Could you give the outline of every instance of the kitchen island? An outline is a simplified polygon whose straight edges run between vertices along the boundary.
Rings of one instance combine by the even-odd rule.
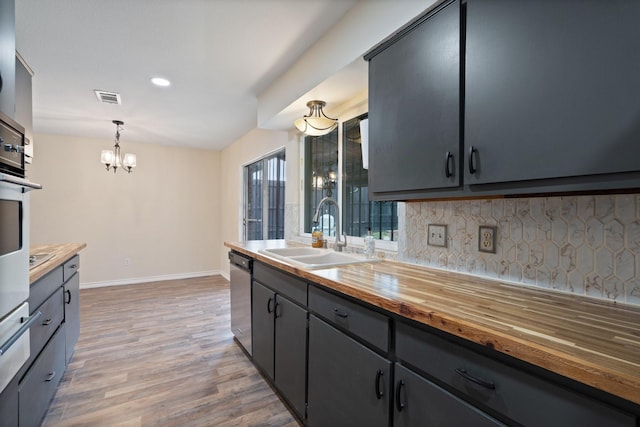
[[[640,307],[621,304],[543,289],[515,285],[494,280],[398,262],[384,261],[372,264],[362,264],[314,270],[303,269],[263,254],[262,249],[300,245],[283,241],[225,242],[230,249],[250,256],[255,260],[307,281],[311,285],[345,296],[388,313],[393,322],[428,328],[441,332],[489,356],[531,366],[536,375],[569,380],[569,387],[576,387],[609,402],[620,405],[637,416],[640,402]],[[408,356],[409,364],[418,362]],[[396,345],[402,344],[399,334]]]

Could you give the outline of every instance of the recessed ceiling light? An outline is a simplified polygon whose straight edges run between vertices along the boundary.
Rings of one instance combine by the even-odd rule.
[[[152,83],[157,86],[164,87],[170,86],[170,81],[164,78],[159,77],[155,77],[151,79],[151,81]]]

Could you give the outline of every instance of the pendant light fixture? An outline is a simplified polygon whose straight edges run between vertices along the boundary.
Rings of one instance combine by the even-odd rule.
[[[115,174],[119,167],[123,167],[130,174],[132,170],[136,165],[136,155],[128,153],[124,155],[124,158],[121,157],[120,146],[119,144],[120,140],[120,132],[122,129],[123,121],[117,120],[112,121],[116,126],[116,132],[114,146],[113,150],[102,150],[101,157],[101,163],[105,165],[108,172],[112,167]]]
[[[306,104],[309,109],[309,114],[297,119],[294,123],[297,129],[307,135],[312,136],[319,136],[327,134],[336,128],[338,123],[337,119],[327,117],[323,111],[323,107],[326,107],[326,102],[319,100],[312,100]]]

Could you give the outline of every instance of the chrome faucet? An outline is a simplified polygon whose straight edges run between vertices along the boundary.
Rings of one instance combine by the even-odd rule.
[[[336,211],[336,220],[335,218],[336,230],[335,232],[336,236],[335,247],[335,251],[342,252],[343,247],[347,247],[346,235],[344,235],[344,242],[341,241],[340,237],[341,233],[340,222],[340,214],[339,207],[336,201],[329,197],[326,197],[321,200],[316,209],[315,213],[313,217],[312,222],[317,225],[319,221],[319,217],[320,209],[324,203],[334,204]]]

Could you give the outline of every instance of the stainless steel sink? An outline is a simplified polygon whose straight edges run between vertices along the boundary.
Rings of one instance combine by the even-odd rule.
[[[287,248],[265,249],[261,250],[260,252],[288,263],[310,269],[317,269],[333,267],[344,265],[379,262],[379,258],[366,258],[362,255],[338,252],[326,249],[302,247],[298,248]]]

